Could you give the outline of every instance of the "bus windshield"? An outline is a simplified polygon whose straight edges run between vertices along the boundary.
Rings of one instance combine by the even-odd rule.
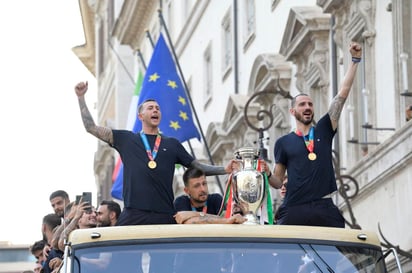
[[[69,272],[78,273],[166,273],[209,273],[213,272],[254,273],[295,273],[340,272],[349,273],[362,272],[367,273],[371,272],[384,273],[386,270],[380,249],[356,245],[338,246],[314,244],[251,242],[235,242],[193,242],[175,243],[119,245],[101,246],[73,249],[69,264]]]

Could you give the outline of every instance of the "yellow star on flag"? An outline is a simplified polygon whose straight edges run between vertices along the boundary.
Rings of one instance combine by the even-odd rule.
[[[160,77],[157,73],[153,73],[155,74],[150,75],[149,80],[149,82],[156,82],[159,77],[160,79]]]
[[[175,81],[168,80],[168,82],[167,86],[173,87],[171,88],[173,89],[177,88],[177,85]]]
[[[181,128],[177,121],[176,122],[172,121],[170,121],[170,125],[169,126],[176,130],[180,129]]]
[[[182,111],[181,110],[179,116],[184,120],[188,120],[189,119],[187,113]]]
[[[186,105],[186,101],[185,98],[184,98],[180,96],[179,97],[178,101],[183,105]]]

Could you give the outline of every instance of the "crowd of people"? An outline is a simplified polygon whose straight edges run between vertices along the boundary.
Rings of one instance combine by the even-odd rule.
[[[30,249],[37,261],[36,270],[46,273],[54,272],[61,266],[66,239],[72,230],[96,227],[157,224],[184,224],[207,223],[240,224],[246,221],[241,212],[224,217],[218,212],[222,210],[223,198],[220,194],[209,193],[206,177],[212,175],[230,174],[239,169],[238,160],[230,160],[226,166],[214,166],[201,163],[188,153],[179,141],[161,134],[158,128],[162,115],[159,104],[153,99],[146,100],[139,105],[137,116],[142,123],[142,130],[138,133],[96,125],[85,102],[85,97],[88,87],[87,82],[80,82],[75,87],[83,123],[86,131],[116,149],[120,155],[124,166],[123,189],[123,209],[113,200],[103,200],[96,208],[88,202],[71,202],[67,193],[61,189],[50,194],[50,202],[54,212],[44,216],[42,227],[43,238],[32,245]],[[276,224],[344,227],[344,218],[329,196],[337,190],[332,163],[332,140],[335,135],[340,115],[356,74],[358,64],[361,60],[362,50],[359,44],[351,43],[349,50],[352,56],[352,61],[337,95],[333,99],[328,112],[314,126],[314,111],[312,98],[305,94],[299,94],[293,98],[290,113],[296,120],[296,130],[276,140],[274,151],[275,165],[272,171],[266,162],[261,162],[261,172],[265,173],[271,186],[280,190],[280,194],[284,196],[282,204],[275,214]],[[185,195],[175,198],[172,186],[176,163],[186,168],[183,178]]]
[[[36,261],[33,272],[46,273],[57,272],[62,263],[64,251],[65,243],[71,231],[77,229],[81,229],[99,227],[115,226],[118,218],[121,212],[121,206],[116,202],[112,200],[104,200],[100,202],[97,208],[88,202],[85,202],[80,198],[79,202],[71,201],[67,192],[63,190],[58,190],[51,193],[49,198],[51,206],[54,212],[45,215],[42,220],[42,224],[41,228],[42,236],[40,240],[34,242],[30,247],[31,254],[35,257]]]

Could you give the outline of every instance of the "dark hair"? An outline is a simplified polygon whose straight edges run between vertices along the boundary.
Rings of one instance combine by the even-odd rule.
[[[115,212],[116,216],[116,219],[118,219],[120,215],[121,211],[120,205],[114,201],[110,200],[105,200],[101,201],[100,205],[106,205],[109,211],[111,212],[111,211]]]
[[[189,179],[193,178],[197,178],[205,175],[204,171],[196,168],[189,168],[184,172],[183,177],[184,184],[186,187],[189,186]]]
[[[45,224],[52,230],[56,227],[60,225],[61,223],[61,217],[55,214],[56,213],[50,213],[52,214],[48,214],[43,217],[43,224]]]
[[[297,97],[304,96],[308,96],[309,98],[309,95],[304,93],[301,93],[297,95],[292,98],[291,107],[293,108],[295,106]]]
[[[67,192],[63,190],[59,190],[52,192],[49,198],[49,200],[51,200],[57,197],[62,197],[64,199],[69,199],[69,196]]]
[[[141,113],[143,110],[143,105],[147,102],[158,102],[154,99],[149,98],[149,99],[144,100],[138,107],[138,113]]]
[[[34,255],[34,251],[35,252],[39,250],[43,251],[44,248],[47,244],[48,243],[44,240],[40,240],[38,241],[37,241],[29,248],[31,253]]]

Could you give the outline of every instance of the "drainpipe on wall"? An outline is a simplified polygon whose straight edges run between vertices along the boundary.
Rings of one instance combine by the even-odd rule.
[[[237,0],[233,0],[233,21],[234,41],[234,93],[237,94],[239,93],[238,70],[239,70],[238,65],[238,17]]]

